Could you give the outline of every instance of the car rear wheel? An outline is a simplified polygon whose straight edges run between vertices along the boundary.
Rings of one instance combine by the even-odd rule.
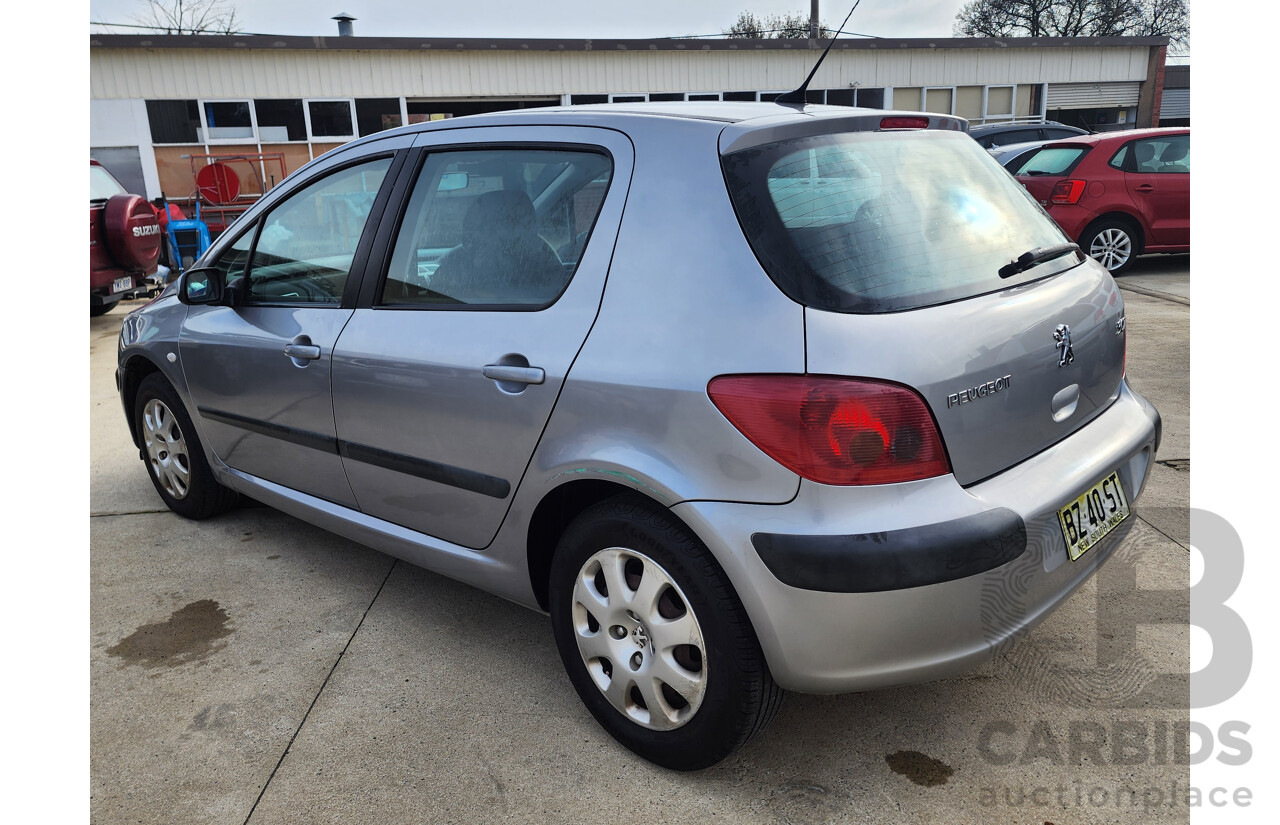
[[[762,731],[779,707],[783,691],[773,682],[746,613],[722,570],[702,543],[667,511],[638,497],[626,495],[604,501],[583,512],[563,535],[553,560],[549,593],[552,624],[559,652],[573,685],[596,720],[623,745],[654,763],[677,770],[697,770],[717,763]]]
[[[134,419],[149,475],[157,491],[168,507],[177,514],[196,520],[207,518],[227,510],[236,503],[237,494],[217,482],[209,466],[192,422],[176,392],[160,373],[151,373],[140,383],[134,409]]]
[[[1131,225],[1123,221],[1108,219],[1091,226],[1082,238],[1080,245],[1088,254],[1100,263],[1114,275],[1119,274],[1129,268],[1138,252],[1138,246],[1136,234]]]

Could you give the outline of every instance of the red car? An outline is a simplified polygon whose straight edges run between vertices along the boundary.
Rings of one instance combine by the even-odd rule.
[[[90,159],[90,258],[91,316],[102,315],[116,306],[122,298],[149,293],[153,287],[146,282],[146,276],[157,272],[162,240],[162,232],[155,211],[143,197],[131,194],[98,162]]]
[[[1048,143],[1015,169],[1009,169],[1049,213],[1072,240],[1115,275],[1125,271],[1138,254],[1189,252],[1190,178],[1190,129],[1140,129],[1089,135]]]

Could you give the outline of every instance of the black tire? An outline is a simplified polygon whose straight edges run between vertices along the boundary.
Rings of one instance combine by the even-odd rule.
[[[620,743],[651,762],[679,771],[698,770],[716,764],[760,733],[777,712],[784,693],[772,679],[746,612],[719,564],[692,532],[665,510],[636,495],[621,495],[594,505],[578,516],[561,537],[550,571],[550,615],[557,646],[570,680],[593,717]],[[587,610],[574,593],[578,585],[600,588],[601,568],[592,578],[589,565],[606,553],[616,552],[633,597],[652,568],[658,584],[652,604],[666,617],[612,637],[623,660],[605,667],[606,657],[593,658],[591,671],[578,639],[599,638],[595,645],[615,645],[603,636],[616,626],[605,627],[614,604],[591,603],[601,616]],[[607,680],[612,687],[615,672],[620,674],[618,685],[647,681],[669,710],[684,699],[647,669],[630,678],[626,667],[637,670],[636,660],[646,654],[645,668],[660,664],[659,648],[699,678],[705,690],[674,712],[687,715],[681,722],[649,710],[647,701],[627,711],[616,706],[596,680]],[[660,638],[664,619],[683,621],[689,612],[703,646],[696,657],[688,644],[672,646]],[[659,721],[659,729],[628,716],[628,712]],[[636,703],[638,687],[624,688],[627,703]],[[643,568],[632,583],[633,563]]]
[[[198,520],[209,518],[234,506],[238,499],[237,493],[217,482],[210,468],[195,428],[177,393],[161,373],[152,373],[141,381],[135,401],[133,423],[141,444],[144,462],[153,484],[167,506],[174,512],[189,519]]]
[[[1140,232],[1131,221],[1118,218],[1104,218],[1088,226],[1078,242],[1081,249],[1096,260],[1114,276],[1121,274],[1129,269],[1137,255],[1141,253],[1142,242]]]
[[[90,317],[98,317],[106,314],[116,307],[119,303],[121,299],[117,299],[105,303],[101,303],[91,300]]]

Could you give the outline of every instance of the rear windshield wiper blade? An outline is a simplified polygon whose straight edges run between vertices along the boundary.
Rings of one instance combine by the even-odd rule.
[[[1005,279],[1029,269],[1043,262],[1060,256],[1069,252],[1080,252],[1080,247],[1074,243],[1065,243],[1044,247],[1040,247],[1030,250],[999,269],[998,273],[1000,278]]]

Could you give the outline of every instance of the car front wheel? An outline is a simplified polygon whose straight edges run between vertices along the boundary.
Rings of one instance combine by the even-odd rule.
[[[704,545],[680,522],[663,509],[640,498],[626,495],[604,501],[583,512],[563,535],[553,560],[549,593],[552,624],[559,653],[574,687],[596,720],[623,745],[652,762],[675,770],[697,770],[717,763],[762,731],[779,707],[783,693],[772,680],[751,625],[726,576]]]
[[[152,373],[140,382],[134,408],[134,419],[149,475],[157,491],[168,507],[177,514],[193,519],[204,519],[225,511],[236,503],[237,494],[216,481],[205,457],[193,424],[175,390],[160,373]]]
[[[1104,220],[1090,227],[1082,238],[1080,245],[1087,253],[1114,275],[1120,274],[1129,268],[1138,251],[1138,245],[1135,232],[1128,223],[1116,220]]]

